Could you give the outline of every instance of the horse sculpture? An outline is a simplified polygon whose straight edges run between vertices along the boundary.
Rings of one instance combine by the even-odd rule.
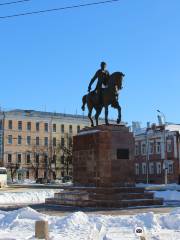
[[[108,83],[108,87],[102,90],[102,93],[101,102],[98,95],[96,91],[92,91],[86,95],[83,96],[82,101],[83,102],[82,109],[84,112],[86,103],[89,111],[88,116],[91,122],[91,126],[95,126],[92,117],[92,113],[93,107],[96,111],[95,118],[96,122],[96,126],[98,126],[98,122],[99,116],[100,115],[103,108],[104,106],[105,110],[105,124],[107,125],[109,124],[108,119],[108,109],[109,105],[118,110],[118,114],[117,123],[118,125],[121,121],[121,108],[118,101],[118,91],[123,88],[122,87],[122,82],[123,78],[125,75],[121,72],[116,72],[112,74],[111,73],[110,78]]]

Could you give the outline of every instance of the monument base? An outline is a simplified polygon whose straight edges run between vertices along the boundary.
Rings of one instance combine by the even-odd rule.
[[[133,135],[125,125],[102,125],[92,128],[84,128],[73,140],[73,177],[74,187],[69,188],[59,193],[55,193],[54,198],[46,199],[46,204],[51,204],[68,206],[87,207],[97,207],[120,208],[140,206],[159,205],[163,203],[162,199],[154,199],[153,193],[145,192],[144,188],[135,187],[134,166],[134,139]]]
[[[62,192],[54,194],[54,198],[50,198],[46,199],[45,203],[49,205],[56,205],[67,206],[82,207],[105,208],[124,208],[141,206],[162,205],[163,203],[163,199],[154,199],[154,194],[151,192],[145,192],[145,188],[131,187],[120,187],[116,188],[102,187],[72,187],[67,189]]]

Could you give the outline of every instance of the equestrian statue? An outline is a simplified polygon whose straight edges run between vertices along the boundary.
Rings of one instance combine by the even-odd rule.
[[[96,122],[96,126],[98,126],[98,120],[100,115],[103,108],[104,106],[105,110],[105,122],[107,126],[109,124],[108,119],[108,109],[109,105],[114,108],[118,110],[118,114],[117,123],[118,125],[121,121],[121,108],[118,101],[119,92],[122,88],[122,84],[123,78],[125,75],[121,72],[114,72],[114,73],[110,75],[108,71],[106,69],[107,65],[105,62],[101,62],[101,68],[96,72],[94,76],[91,80],[89,84],[88,91],[89,93],[83,96],[82,101],[83,104],[82,107],[83,112],[85,110],[85,106],[87,103],[88,111],[88,116],[91,122],[91,126],[95,126],[94,125],[92,117],[92,110],[95,109],[96,111],[95,118]],[[94,83],[97,78],[97,82],[96,87],[93,91],[91,91],[91,87],[93,83]]]

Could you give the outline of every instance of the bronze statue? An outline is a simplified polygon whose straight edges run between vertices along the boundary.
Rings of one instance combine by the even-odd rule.
[[[107,88],[110,74],[109,73],[106,69],[107,65],[105,62],[101,62],[101,68],[96,72],[94,76],[91,80],[88,87],[88,92],[92,91],[91,90],[91,87],[93,83],[94,83],[97,78],[98,80],[96,85],[95,92],[96,90],[99,97],[99,100],[101,103],[102,99],[102,90],[103,88]]]
[[[98,119],[104,106],[105,110],[105,122],[108,126],[108,106],[110,105],[114,108],[118,110],[118,114],[117,123],[119,124],[121,121],[121,108],[118,101],[118,91],[123,88],[122,87],[122,82],[123,78],[125,75],[121,72],[116,72],[110,75],[106,69],[106,63],[102,62],[101,65],[101,69],[97,71],[95,75],[92,79],[89,85],[88,89],[89,93],[88,94],[83,96],[82,101],[83,102],[82,109],[84,112],[86,103],[89,111],[88,116],[91,122],[91,126],[95,126],[91,117],[93,108],[96,110],[95,118],[96,122],[96,125],[98,125]],[[96,79],[97,77],[98,81],[95,90],[90,92],[91,88],[91,86]]]

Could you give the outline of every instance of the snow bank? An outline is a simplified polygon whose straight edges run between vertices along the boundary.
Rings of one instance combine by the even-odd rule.
[[[177,183],[167,184],[149,184],[139,183],[135,185],[138,187],[143,187],[147,189],[148,190],[180,190],[180,185],[176,184]]]
[[[100,130],[89,130],[87,131],[80,132],[76,135],[82,136],[80,135],[86,135],[94,133],[100,132]]]
[[[31,204],[40,203],[44,203],[46,198],[50,198],[53,197],[55,192],[59,192],[62,190],[58,189],[54,189],[40,190],[31,190],[29,189],[28,191],[18,192],[0,192],[0,205],[8,205],[27,204]]]
[[[130,216],[108,216],[92,214],[88,215],[82,212],[76,212],[64,217],[59,217],[44,215],[28,207],[14,211],[6,212],[0,210],[0,233],[1,239],[22,240],[27,239],[35,240],[34,235],[34,231],[35,221],[40,220],[46,220],[49,222],[50,238],[54,240],[60,240],[58,239],[69,240],[123,240],[125,239],[132,240],[140,239],[135,234],[135,228],[139,226],[143,228],[147,239],[169,240],[171,239],[176,240],[180,239],[180,209],[176,209],[168,214],[155,214],[151,212],[147,213]]]
[[[178,191],[171,190],[167,190],[165,191],[153,191],[155,195],[155,197],[160,198],[162,198],[166,201],[180,201],[180,192]]]
[[[26,179],[20,180],[14,179],[13,183],[11,179],[8,179],[8,184],[20,184],[25,185],[36,184],[36,181],[34,180]]]

